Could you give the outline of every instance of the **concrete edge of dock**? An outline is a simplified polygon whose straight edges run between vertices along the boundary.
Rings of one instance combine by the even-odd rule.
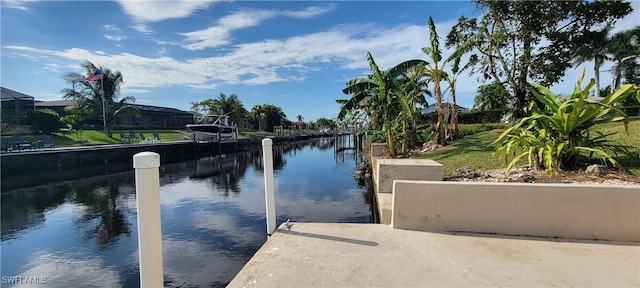
[[[276,233],[270,237],[235,277],[227,287],[389,287],[466,286],[577,286],[636,287],[640,285],[640,244],[636,242],[590,241],[544,238],[521,237],[481,234],[415,231],[395,229],[383,224],[305,223],[294,223],[291,227],[280,226]]]

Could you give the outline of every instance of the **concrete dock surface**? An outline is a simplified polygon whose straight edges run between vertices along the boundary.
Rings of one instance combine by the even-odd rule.
[[[532,287],[568,286],[573,287],[640,287],[640,243],[559,239],[463,233],[444,233],[400,230],[381,224],[302,223],[296,222],[288,229],[282,224],[278,229],[234,278],[228,287],[463,287],[485,287],[489,286]]]

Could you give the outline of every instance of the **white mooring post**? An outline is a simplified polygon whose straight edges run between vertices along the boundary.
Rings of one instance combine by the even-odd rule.
[[[160,158],[159,154],[151,152],[143,152],[133,155],[133,167],[135,170],[135,176],[137,201],[138,235],[140,278],[140,283],[141,287],[163,287],[163,267],[162,244],[160,209],[159,184],[159,174]]]
[[[267,235],[271,236],[275,232],[276,228],[275,204],[275,200],[273,168],[273,162],[272,139],[262,139],[263,153],[263,162],[264,176],[265,188],[266,210],[267,231]]]

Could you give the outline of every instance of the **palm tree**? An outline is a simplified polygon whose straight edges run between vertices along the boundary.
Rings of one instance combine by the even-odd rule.
[[[301,115],[297,115],[297,117],[296,117],[298,121],[298,128],[301,129],[302,129],[301,126],[302,126],[304,117]]]
[[[228,98],[224,93],[220,93],[219,97],[213,100],[214,107],[217,109],[217,113],[224,115],[229,115],[231,119],[234,123],[241,123],[246,116],[247,112],[242,103],[236,94],[231,94]]]
[[[228,96],[221,92],[216,99],[207,99],[200,102],[191,102],[191,111],[200,111],[206,114],[228,115],[233,123],[243,123],[248,113],[243,104],[235,93]]]
[[[123,77],[120,71],[113,71],[108,68],[100,67],[96,67],[93,63],[86,61],[81,66],[85,70],[85,74],[89,74],[93,73],[97,70],[101,70],[103,75],[101,80],[93,82],[86,82],[84,75],[74,72],[67,73],[62,79],[71,84],[73,88],[66,88],[61,91],[63,98],[75,101],[75,107],[89,116],[99,120],[103,118],[107,137],[112,137],[114,123],[117,118],[124,115],[129,115],[140,116],[140,111],[131,105],[135,101],[135,97],[131,96],[125,96],[119,100],[120,87],[123,83]]]
[[[620,87],[623,71],[625,71],[624,75],[627,83],[640,84],[632,78],[637,78],[639,69],[636,68],[638,64],[635,59],[640,58],[640,25],[631,29],[618,32],[610,38],[607,49],[612,56],[613,60],[615,63],[612,69],[613,77],[613,82],[610,88],[612,93]],[[633,97],[627,98],[632,99]]]
[[[255,105],[251,110],[249,113],[249,117],[255,121],[259,122],[258,123],[258,130],[262,130],[262,126],[261,124],[263,120],[264,116],[265,109],[264,109],[263,105]]]
[[[387,144],[392,157],[396,156],[393,131],[393,123],[398,114],[394,114],[398,109],[397,101],[394,100],[394,92],[399,89],[396,82],[396,78],[409,69],[427,64],[425,61],[416,59],[403,62],[386,71],[381,71],[370,52],[367,52],[367,57],[372,74],[368,77],[363,77],[351,79],[346,84],[347,88],[343,89],[343,94],[353,94],[352,98],[344,102],[338,117],[341,120],[348,112],[357,107],[360,102],[373,98],[373,103],[375,103],[380,112],[378,115],[382,116],[384,125],[382,125],[387,137]]]
[[[610,41],[610,37],[609,34],[613,26],[609,23],[601,31],[586,31],[583,36],[585,40],[583,45],[576,49],[572,65],[576,66],[589,61],[594,61],[594,73],[595,87],[594,95],[598,100],[600,97],[600,78],[599,74],[600,68],[606,60],[611,60],[608,49]]]

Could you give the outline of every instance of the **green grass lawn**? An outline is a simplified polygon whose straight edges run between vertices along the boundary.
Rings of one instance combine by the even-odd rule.
[[[107,138],[103,131],[91,130],[86,130],[81,133],[65,132],[67,133],[55,133],[52,139],[56,146],[57,147],[71,147],[88,145],[120,144],[120,134],[118,129],[113,132],[112,138]],[[184,130],[135,130],[137,136],[139,137],[139,133],[143,133],[146,138],[153,138],[152,132],[158,132],[161,139],[165,142],[183,140],[185,136],[191,135],[188,131]],[[128,136],[130,130],[123,130],[123,133]]]
[[[493,156],[493,153],[497,148],[489,145],[499,136],[499,133],[488,131],[472,135],[453,142],[445,148],[422,155],[417,156],[414,158],[425,158],[432,159],[442,164],[445,169],[445,175],[449,175],[459,168],[469,166],[481,171],[493,169],[506,168],[507,162],[497,154]],[[616,160],[618,161],[634,175],[640,176],[640,118],[636,117],[630,119],[628,128],[629,136],[624,131],[624,126],[620,123],[609,123],[601,125],[595,127],[596,130],[605,133],[616,133],[608,138],[621,144],[635,147],[631,155],[617,157]],[[599,160],[590,160],[594,163],[600,163]],[[519,164],[526,165],[526,160]]]
[[[81,133],[67,132],[54,133],[51,138],[56,147],[74,147],[92,145],[117,144],[121,143],[119,129],[113,131],[112,138],[107,138],[103,131],[93,130],[85,130]],[[185,136],[191,137],[192,133],[187,130],[134,130],[137,137],[141,132],[147,138],[153,138],[152,132],[158,132],[161,139],[165,142],[185,140]],[[263,137],[268,136],[274,136],[277,134],[272,132],[244,129],[240,129],[238,136],[240,138]],[[37,143],[39,139],[39,135],[23,135],[26,142]],[[293,133],[309,133],[314,132],[311,130],[294,130]],[[121,131],[128,137],[130,130],[126,129]],[[2,142],[11,141],[9,137],[2,137]],[[287,134],[291,131],[285,129],[284,133]]]

